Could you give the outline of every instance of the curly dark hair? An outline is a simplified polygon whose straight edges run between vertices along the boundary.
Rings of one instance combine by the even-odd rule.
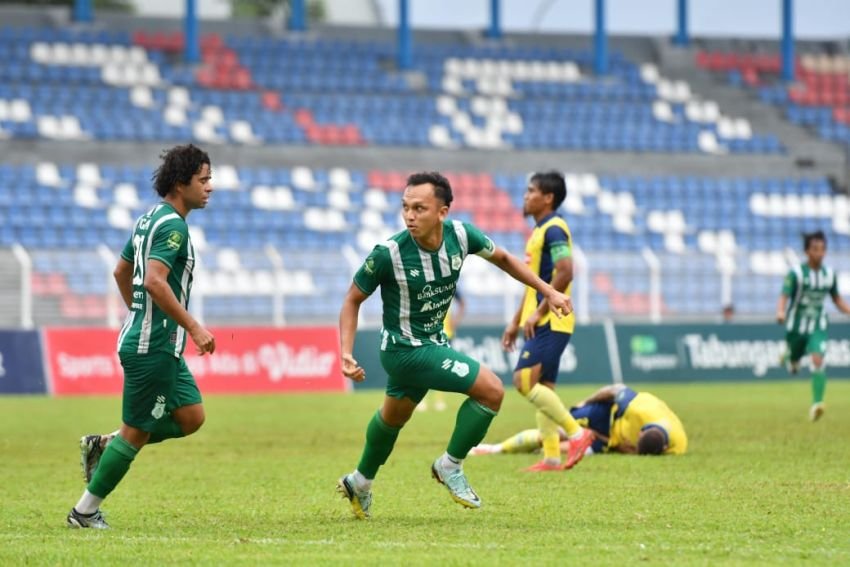
[[[160,157],[163,162],[153,175],[152,180],[156,191],[160,197],[166,197],[178,184],[188,185],[195,174],[199,173],[203,164],[211,165],[210,159],[207,153],[192,144],[176,146],[163,152]]]
[[[430,172],[422,172],[411,174],[407,179],[406,186],[410,186],[421,185],[429,182],[433,187],[435,197],[443,201],[445,205],[450,207],[453,198],[452,189],[449,181],[439,172],[432,171]]]

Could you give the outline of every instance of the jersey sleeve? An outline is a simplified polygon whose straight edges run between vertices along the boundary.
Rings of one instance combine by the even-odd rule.
[[[544,246],[550,253],[554,263],[562,259],[572,257],[571,244],[569,236],[565,230],[560,226],[556,225],[552,225],[546,229],[544,236]]]
[[[355,274],[352,282],[365,294],[371,295],[383,281],[390,267],[386,246],[375,246],[364,262]]]
[[[796,275],[793,269],[786,276],[784,280],[783,279],[782,294],[785,296],[792,296],[796,289]]]
[[[133,240],[132,235],[127,241],[121,253],[121,258],[133,264],[134,260],[134,253]]]
[[[486,234],[470,223],[463,223],[466,231],[468,242],[468,253],[477,255],[483,258],[489,258],[495,253],[495,243]]]
[[[839,296],[840,295],[838,287],[838,279],[837,274],[833,274],[833,282],[829,292],[831,296],[831,297],[835,298]]]
[[[148,260],[153,259],[157,259],[172,269],[180,251],[185,247],[188,240],[188,225],[180,219],[174,219],[165,222],[157,228],[155,233],[151,235],[152,241]]]

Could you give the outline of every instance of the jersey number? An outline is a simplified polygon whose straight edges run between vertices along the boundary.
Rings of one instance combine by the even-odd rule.
[[[142,285],[144,280],[144,274],[143,253],[142,248],[144,237],[140,235],[134,235],[133,239],[134,255],[134,272],[132,284],[135,285]]]

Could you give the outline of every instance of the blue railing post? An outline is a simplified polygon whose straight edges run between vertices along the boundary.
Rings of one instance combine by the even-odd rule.
[[[409,21],[409,4],[408,0],[399,0],[398,46],[397,61],[398,70],[409,70],[412,66],[412,42],[411,31]]]
[[[488,38],[495,39],[500,39],[502,34],[500,22],[500,0],[490,0],[490,25],[486,35]]]
[[[793,0],[782,0],[782,37],[781,41],[782,63],[782,79],[788,82],[793,81],[795,77],[794,44],[793,19]]]
[[[595,0],[595,25],[594,48],[594,70],[597,75],[604,75],[608,72],[607,39],[605,25],[605,0]]]
[[[92,0],[75,0],[73,8],[73,21],[79,23],[89,23],[93,21]]]
[[[184,24],[184,37],[185,41],[184,52],[184,59],[186,63],[196,63],[200,62],[200,51],[198,33],[198,25],[195,0],[186,0],[186,4]]]
[[[291,0],[291,12],[289,20],[289,29],[292,31],[306,31],[306,9],[305,0]]]
[[[688,0],[678,0],[677,23],[677,31],[673,43],[679,46],[685,47],[689,45],[688,18]]]

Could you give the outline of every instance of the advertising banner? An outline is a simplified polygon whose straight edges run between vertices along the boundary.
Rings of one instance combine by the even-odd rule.
[[[22,394],[45,393],[47,389],[39,335],[38,331],[8,331],[2,330],[0,334],[0,394]]]
[[[186,346],[185,359],[203,393],[235,393],[341,391],[348,387],[341,373],[337,329],[333,327],[286,328],[219,328],[210,329],[216,338],[216,352],[212,355],[196,356],[191,339]],[[46,329],[44,333],[46,353],[52,381],[52,391],[57,395],[94,394],[116,394],[122,391],[123,375],[119,359],[115,350],[118,331],[111,329]]]
[[[615,326],[624,380],[628,383],[632,381],[688,381],[749,380],[783,378],[788,376],[787,370],[781,366],[780,360],[785,348],[783,329],[777,325],[764,324],[622,325]],[[826,365],[837,376],[850,376],[850,324],[834,324],[829,327],[829,339],[827,343]],[[808,359],[803,358],[803,369],[808,367]]]
[[[580,383],[610,383],[612,374],[603,325],[588,325],[579,327],[562,355],[558,380],[559,384]],[[501,339],[504,328],[495,326],[465,326],[460,329],[452,343],[453,348],[477,360],[495,372],[507,384],[511,384],[513,371],[520,351],[522,340],[518,340],[518,348],[513,352],[505,352],[501,346]],[[355,385],[356,388],[384,388],[386,384],[386,375],[380,364],[379,353],[380,338],[378,330],[358,331],[355,344],[354,357],[366,372],[366,381]]]

